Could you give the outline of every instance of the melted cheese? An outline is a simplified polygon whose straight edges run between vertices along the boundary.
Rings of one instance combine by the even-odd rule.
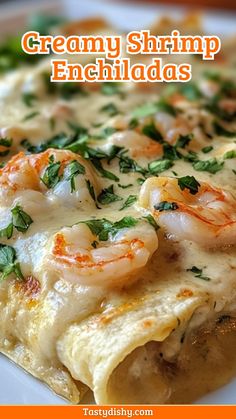
[[[141,218],[153,212],[149,208],[143,209],[137,202],[121,210],[124,203],[131,194],[139,197],[141,185],[138,180],[144,176],[139,170],[122,174],[117,157],[110,162],[102,161],[103,167],[117,177],[117,181],[104,177],[89,160],[81,158],[80,162],[86,167],[86,174],[76,178],[77,191],[71,192],[68,181],[61,181],[53,188],[47,189],[40,180],[49,161],[38,175],[37,186],[25,186],[33,180],[19,169],[19,176],[23,186],[12,191],[9,183],[2,188],[0,199],[0,229],[9,223],[12,208],[18,203],[34,220],[25,234],[15,231],[11,239],[2,238],[0,243],[14,246],[26,282],[18,282],[13,275],[0,284],[0,345],[1,351],[48,384],[57,392],[73,402],[78,402],[88,387],[93,389],[97,403],[139,403],[188,402],[202,394],[197,384],[191,383],[191,395],[185,398],[186,370],[171,383],[168,371],[185,363],[189,376],[193,369],[186,358],[192,355],[194,359],[194,371],[205,369],[193,336],[200,342],[204,334],[201,330],[211,331],[208,343],[215,339],[213,324],[222,313],[234,315],[236,307],[235,246],[205,246],[196,243],[194,235],[188,240],[171,239],[163,227],[157,231]],[[162,110],[149,117],[141,117],[136,128],[128,127],[135,109],[143,104],[156,102],[158,98],[155,88],[132,85],[119,86],[123,93],[109,96],[102,94],[100,86],[94,89],[86,87],[87,95],[75,94],[68,100],[61,98],[59,93],[51,95],[47,93],[42,74],[50,68],[46,60],[33,69],[24,68],[3,77],[0,86],[0,118],[1,136],[12,138],[13,142],[8,156],[1,158],[4,162],[24,149],[21,143],[25,138],[35,147],[58,133],[72,134],[71,123],[87,128],[91,136],[86,142],[91,148],[109,152],[112,146],[128,148],[127,155],[142,168],[163,157],[162,144],[154,141],[143,133],[143,127],[153,122],[167,143],[173,146],[179,137],[193,134],[193,138],[182,152],[195,151],[201,161],[221,157],[227,152],[234,150],[234,139],[216,134],[213,128],[214,116],[206,110],[201,101],[188,101],[183,97],[174,104],[179,110],[176,117]],[[224,160],[223,168],[214,174],[204,171],[196,171],[191,163],[183,159],[173,160],[173,165],[162,173],[166,177],[194,176],[199,183],[206,182],[230,193],[235,197],[236,178],[235,171],[235,157]],[[126,215],[139,220],[139,227],[122,231],[95,250],[87,244],[88,226],[78,230],[76,246],[72,239],[77,230],[72,227],[85,220],[107,219],[115,223]],[[52,244],[56,236],[65,228],[72,243],[68,244],[72,267],[64,262],[53,263]],[[96,204],[86,188],[85,179],[90,180],[96,196],[112,184],[120,200],[107,204]],[[72,256],[78,253],[84,251],[88,260],[93,255],[97,268],[85,274],[92,280],[87,283],[80,280],[82,262],[77,266]],[[203,80],[198,87],[207,98],[218,86]],[[37,98],[31,107],[26,106],[22,98],[24,92],[32,92]],[[104,109],[111,102],[118,110],[118,115],[109,117]],[[190,271],[193,266],[201,268],[208,280],[204,280]],[[230,346],[235,340],[235,324],[232,320],[228,339]],[[236,123],[222,121],[224,129],[236,132]],[[211,375],[211,384],[203,388],[204,392],[222,384],[224,380],[215,382]],[[97,138],[105,127],[118,130],[102,138]],[[101,261],[110,261],[112,256],[115,260],[114,267],[107,271]],[[124,255],[129,254],[133,264],[126,258],[126,266],[115,263]],[[236,97],[221,106],[236,108]],[[131,252],[130,247],[138,239],[142,245]],[[228,380],[233,361],[226,364]],[[188,339],[183,349],[181,338],[187,333]],[[206,155],[202,149],[209,146],[214,147]],[[218,331],[223,348],[224,334]],[[200,372],[196,380],[200,384],[203,377]],[[28,281],[33,275],[38,285]],[[100,282],[96,279],[99,269],[102,278]],[[156,360],[161,351],[163,360]],[[147,253],[140,255],[142,246]],[[59,154],[53,151],[57,161]],[[3,168],[0,180],[5,176]],[[11,178],[7,171],[7,182]],[[126,377],[127,366],[130,372]]]

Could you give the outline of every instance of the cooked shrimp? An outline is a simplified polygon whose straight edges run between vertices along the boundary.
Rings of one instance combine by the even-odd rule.
[[[168,232],[169,237],[178,240],[190,240],[206,246],[219,246],[236,244],[236,200],[229,192],[219,188],[214,187],[204,182],[200,183],[197,191],[193,194],[187,189],[181,190],[178,183],[178,179],[165,177],[151,178],[146,180],[141,189],[139,201],[140,206],[150,209],[160,225]]]
[[[58,100],[51,110],[50,115],[51,113],[51,118],[54,117],[59,120],[67,120],[72,117],[73,117],[73,111],[72,107],[68,104],[63,102],[64,101],[59,101]],[[45,114],[46,118],[48,114],[49,113],[47,108]]]
[[[161,112],[155,115],[154,119],[156,127],[162,134],[165,140],[171,144],[175,144],[181,134],[183,136],[193,134],[193,139],[191,142],[191,149],[198,149],[203,147],[205,143],[206,138],[204,133],[211,134],[213,133],[212,124],[213,117],[209,117],[209,113],[205,111],[200,110],[193,106],[191,107],[185,103],[183,103],[182,110],[183,112],[175,117],[174,117],[163,112]]]
[[[13,157],[0,171],[0,187],[1,185],[0,199],[13,198],[21,191],[30,190],[37,191],[46,194],[51,199],[58,197],[62,200],[69,204],[80,204],[85,201],[94,204],[94,201],[89,192],[87,182],[89,181],[92,186],[97,189],[96,181],[89,163],[80,156],[69,151],[49,149],[45,152],[33,155],[25,155],[22,151]],[[47,173],[48,168],[54,163],[58,165],[58,173],[53,173],[50,175],[56,177],[56,181],[51,184],[46,184],[42,181]],[[73,162],[78,162],[82,170],[76,172],[76,167],[73,179],[73,188],[71,188],[71,172],[68,172],[68,165]]]
[[[131,156],[135,158],[136,157],[150,157],[157,156],[162,154],[162,145],[152,140],[146,136],[134,131],[129,130],[121,132],[117,132],[111,135],[104,146],[100,147],[105,151],[108,150],[113,145],[119,146],[128,149]]]
[[[220,87],[219,83],[213,80],[207,79],[202,79],[198,85],[199,89],[203,95],[209,98],[212,98],[219,93]]]
[[[72,227],[65,227],[53,237],[50,250],[47,259],[47,269],[55,271],[65,279],[72,282],[90,286],[113,286],[129,284],[130,282],[138,279],[138,277],[133,278],[132,274],[136,273],[138,269],[144,267],[158,246],[158,241],[157,236],[153,228],[146,224],[141,224],[130,229],[124,228],[117,233],[114,237],[109,237],[107,241],[97,241],[98,239],[90,230],[86,224],[79,224]],[[94,249],[94,242],[96,245]]]

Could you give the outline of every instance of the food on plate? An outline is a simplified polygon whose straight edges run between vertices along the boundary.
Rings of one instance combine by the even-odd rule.
[[[195,55],[185,58],[193,65],[193,80],[188,83],[50,83],[50,57],[27,58],[23,56],[16,62],[12,49],[8,50],[7,60],[0,62],[0,316],[0,351],[27,371],[44,382],[55,392],[73,403],[80,403],[86,393],[92,392],[97,404],[150,403],[190,403],[204,394],[225,384],[236,376],[236,187],[236,109],[235,40],[225,40],[215,62],[203,62]],[[98,18],[91,21],[66,23],[54,28],[51,33],[114,33],[114,29]],[[179,23],[164,19],[152,26],[152,34],[166,34],[176,27],[184,33],[202,33],[198,17],[191,17]],[[91,61],[90,55],[82,57],[83,63]],[[171,61],[184,60],[179,56],[171,56]],[[146,56],[142,59],[147,63],[152,57]]]

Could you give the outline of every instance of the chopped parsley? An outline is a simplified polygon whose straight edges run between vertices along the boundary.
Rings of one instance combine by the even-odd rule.
[[[146,179],[141,178],[137,178],[136,180],[139,185],[142,185],[145,181]]]
[[[38,111],[33,111],[35,112],[32,112],[26,115],[22,120],[24,122],[29,120],[32,119],[40,114]]]
[[[187,269],[187,272],[192,272],[196,278],[202,279],[202,280],[206,281],[210,281],[210,278],[204,275],[203,274],[203,269],[201,269],[195,266],[191,266],[193,267],[189,269]]]
[[[148,215],[143,217],[143,219],[145,219],[155,230],[156,231],[160,228],[158,224],[156,222],[154,218],[151,214]]]
[[[224,166],[224,162],[220,162],[215,158],[211,158],[213,159],[202,161],[198,160],[194,162],[193,163],[193,168],[197,171],[206,171],[212,174],[214,174],[221,170],[222,170],[223,166]]]
[[[98,196],[98,202],[102,204],[103,205],[109,204],[114,202],[122,200],[122,198],[115,194],[114,191],[114,186],[113,184],[106,188],[102,189],[101,193]]]
[[[161,99],[161,100],[155,103],[147,103],[143,105],[138,107],[132,112],[132,116],[135,118],[141,118],[153,115],[158,112],[164,112],[172,116],[176,116],[177,112],[175,108],[170,104],[163,99]]]
[[[19,231],[23,233],[25,233],[33,222],[32,218],[24,211],[20,205],[16,205],[11,211],[12,215],[12,223],[15,228]]]
[[[127,216],[116,222],[113,222],[108,220],[104,218],[95,220],[92,220],[82,221],[77,224],[81,224],[80,223],[86,224],[94,235],[97,236],[100,241],[107,241],[110,234],[113,238],[116,235],[119,230],[126,228],[131,228],[135,226],[138,222],[138,220],[130,216]]]
[[[103,106],[100,110],[101,112],[105,112],[106,113],[111,117],[116,116],[119,112],[119,111],[117,107],[114,103],[108,103],[107,105]]]
[[[206,146],[207,147],[204,147],[200,150],[205,154],[206,154],[213,150],[213,146]]]
[[[109,163],[116,157],[120,158],[119,157],[121,153],[124,149],[123,147],[120,147],[116,145],[112,145],[110,149],[109,148],[109,152],[106,157],[107,158],[107,162]]]
[[[3,157],[9,154],[11,145],[12,145],[12,139],[6,138],[0,138],[0,156]]]
[[[133,184],[131,184],[123,185],[119,183],[118,186],[119,187],[123,189],[126,189],[133,186]]]
[[[166,170],[167,170],[173,166],[173,162],[171,160],[167,159],[159,159],[161,160],[156,160],[149,163],[148,165],[148,169],[151,174],[156,175],[165,171]]]
[[[198,161],[198,156],[196,152],[191,150],[187,153],[187,154],[183,156],[183,159],[188,162],[192,162],[190,163]]]
[[[175,107],[169,103],[164,100],[165,99],[161,99],[160,101],[156,103],[157,112],[164,112],[172,116],[176,116],[177,115],[177,111]]]
[[[191,194],[193,195],[197,194],[198,190],[198,189],[201,185],[200,184],[194,177],[195,176],[187,176],[189,175],[185,176],[180,178],[178,178],[178,184],[181,190],[188,189]]]
[[[133,205],[137,200],[137,195],[129,195],[129,196],[125,201],[121,208],[120,207],[120,211]]]
[[[155,141],[161,143],[163,143],[163,137],[159,130],[158,131],[154,124],[152,121],[152,123],[145,125],[142,130],[142,133]]]
[[[33,153],[39,153],[48,149],[48,148],[63,149],[68,149],[72,151],[77,152],[77,147],[79,152],[81,147],[82,149],[84,141],[88,138],[86,134],[87,130],[82,127],[77,127],[78,131],[72,135],[67,135],[64,133],[60,133],[51,137],[44,143],[35,146],[31,144],[28,140],[22,140],[21,144],[28,152]]]
[[[113,173],[105,169],[104,168],[100,160],[96,158],[92,158],[91,161],[91,162],[102,177],[118,182],[119,180],[119,178]]]
[[[144,175],[146,174],[146,170],[140,166],[137,162],[129,157],[123,154],[119,156],[119,164],[120,172],[122,173],[126,173],[135,172],[140,173]]]
[[[171,144],[165,143],[163,145],[163,157],[164,159],[175,160],[181,159],[183,157],[181,153],[177,150],[176,146],[172,146]]]
[[[128,128],[131,129],[135,129],[139,124],[138,119],[136,118],[132,118],[129,122]]]
[[[0,244],[0,270],[1,274],[0,277],[0,281],[6,279],[9,275],[13,273],[17,278],[21,280],[24,279],[23,274],[22,274],[19,262],[17,261],[17,257],[16,252],[14,248],[10,246],[2,244]]]
[[[147,103],[143,105],[138,107],[132,112],[132,116],[135,120],[138,118],[143,118],[149,116],[150,116],[156,113],[157,111],[156,105],[153,103]]]
[[[33,106],[35,101],[37,101],[38,98],[37,97],[35,94],[28,92],[30,93],[23,93],[22,96],[22,100],[27,107],[31,107]]]
[[[95,192],[94,187],[91,183],[90,180],[86,179],[85,181],[86,181],[87,188],[91,197],[94,201],[97,207],[98,209],[99,207],[97,205],[96,199],[96,195]]]
[[[190,141],[192,140],[193,136],[192,134],[187,134],[189,135],[180,135],[175,145],[176,148],[182,148],[184,149],[188,144],[189,146]]]
[[[113,127],[109,126],[107,127],[106,127],[102,130],[100,135],[95,138],[101,139],[106,138],[107,138],[119,130]]]
[[[236,158],[236,150],[230,150],[226,152],[223,156],[224,159],[229,159]]]
[[[41,178],[42,181],[48,189],[50,188],[54,188],[61,179],[61,177],[59,174],[59,173],[61,166],[61,162],[54,162],[54,157],[52,154],[49,159],[49,164],[45,171],[44,172],[43,176]]]
[[[4,237],[8,239],[12,237],[14,228],[18,231],[24,233],[28,230],[29,227],[33,222],[32,218],[24,211],[20,205],[16,205],[15,207],[11,209],[12,217],[11,221],[8,226],[3,229],[0,230],[0,237]]]
[[[59,95],[64,99],[67,100],[69,100],[74,96],[78,94],[79,94],[83,96],[87,96],[89,94],[84,90],[83,90],[80,83],[76,82],[65,82],[61,83],[58,83],[56,87],[57,87]]]
[[[8,226],[0,230],[0,237],[4,237],[8,239],[10,239],[12,237],[13,233],[13,224],[11,221]]]
[[[174,202],[162,201],[158,204],[155,204],[154,207],[154,209],[160,212],[165,211],[167,211],[172,210],[170,211],[177,210],[179,208],[177,204],[177,203]]]
[[[74,190],[75,192],[75,177],[80,174],[85,174],[85,167],[76,160],[73,160],[67,165],[64,172],[64,176],[66,180],[70,181],[71,187],[71,194]]]

